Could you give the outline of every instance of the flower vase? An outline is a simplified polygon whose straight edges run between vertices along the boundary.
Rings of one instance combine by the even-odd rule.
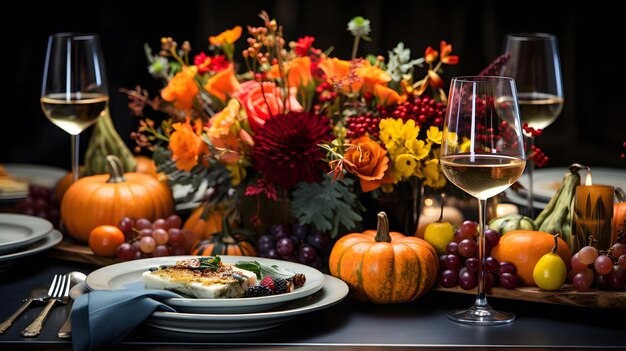
[[[259,237],[269,233],[269,229],[272,225],[279,224],[291,225],[293,221],[291,215],[291,204],[290,199],[286,196],[279,196],[277,200],[269,199],[265,196],[261,195],[259,196],[244,196],[241,203],[241,214],[243,226],[252,231]]]
[[[363,221],[363,225],[364,229],[376,229],[377,213],[384,210],[389,220],[389,227],[390,231],[400,232],[405,235],[415,235],[419,225],[419,220],[423,204],[423,182],[419,179],[415,179],[410,181],[402,182],[395,184],[392,192],[384,192],[379,189],[371,193],[367,193],[362,199],[363,203],[366,208],[366,212]]]

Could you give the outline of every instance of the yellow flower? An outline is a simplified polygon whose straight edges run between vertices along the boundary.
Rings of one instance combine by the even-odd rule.
[[[427,135],[428,139],[437,144],[441,144],[442,140],[443,134],[439,129],[439,128],[435,126],[431,126],[427,132]]]
[[[420,127],[416,125],[414,120],[408,120],[401,128],[401,130],[402,138],[406,141],[417,139],[420,129]],[[400,118],[399,121],[403,121]]]
[[[245,179],[245,178],[247,174],[246,167],[239,162],[232,164],[227,164],[226,167],[231,173],[231,184],[232,186],[236,186],[240,184],[243,179]]]
[[[416,139],[406,140],[405,146],[409,151],[417,160],[421,160],[427,157],[431,150],[431,143],[426,144],[424,141]]]
[[[401,146],[405,143],[402,142],[402,131],[403,123],[402,119],[397,119],[388,118],[382,119],[379,123],[379,130],[380,128],[379,136],[380,140],[384,143],[386,148],[387,148],[388,152],[393,153],[397,147]]]
[[[469,152],[471,147],[471,141],[469,138],[465,137],[463,137],[463,141],[461,145],[460,146],[460,152]]]
[[[424,185],[434,188],[439,188],[443,187],[446,183],[446,177],[442,174],[441,169],[439,165],[439,160],[435,158],[424,162],[423,173],[425,177]]]
[[[415,169],[417,165],[417,161],[414,155],[408,154],[401,154],[395,159],[394,164],[395,168],[398,172],[401,178],[407,178],[413,175]]]

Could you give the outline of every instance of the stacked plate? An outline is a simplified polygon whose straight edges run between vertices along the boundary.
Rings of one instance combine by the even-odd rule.
[[[49,249],[59,243],[63,237],[61,233],[53,228],[53,225],[48,221],[39,217],[17,214],[0,214],[0,271],[4,271],[11,265],[19,261],[24,258]]]
[[[565,174],[569,171],[565,168],[547,168],[535,170],[533,178],[534,182],[534,207],[540,209],[544,209],[547,205],[558,189]],[[626,190],[626,169],[598,168],[592,168],[592,180],[593,184],[598,184],[608,185],[621,188]],[[509,189],[505,193],[507,199],[516,204],[522,206],[526,206],[527,202],[527,194],[525,190],[516,191]],[[526,173],[518,180],[525,189],[529,189],[529,178]],[[581,179],[581,184],[585,183],[586,171],[580,171]]]
[[[305,265],[284,261],[255,257],[233,256],[221,256],[223,263],[234,263],[238,261],[256,261],[264,265],[275,265],[306,276],[305,284],[291,292],[277,295],[251,298],[213,299],[179,298],[170,299],[165,302],[175,308],[177,312],[155,312],[145,323],[156,328],[177,332],[192,333],[237,333],[268,329],[285,323],[296,316],[329,307],[343,300],[348,294],[348,286],[343,281]],[[135,260],[112,265],[98,269],[87,276],[86,285],[90,290],[144,289],[142,278],[143,273],[153,267],[173,264],[179,260],[195,256],[172,256]]]

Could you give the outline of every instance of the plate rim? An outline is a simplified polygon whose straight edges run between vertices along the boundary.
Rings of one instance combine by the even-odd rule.
[[[0,224],[8,224],[16,226],[20,226],[28,228],[33,233],[25,238],[3,243],[0,243],[0,253],[6,253],[10,250],[20,249],[43,238],[47,234],[55,228],[50,221],[40,217],[21,214],[0,213]]]
[[[56,184],[68,171],[62,168],[53,166],[37,164],[17,163],[4,163],[2,164],[9,174],[13,176],[15,169],[20,169],[19,172],[27,171],[27,173],[34,171],[44,172],[48,172],[54,175],[49,184],[45,184],[44,186],[52,186],[52,183]],[[0,193],[0,201],[7,202],[20,200],[26,198],[28,191],[21,193],[13,193],[3,196]],[[27,175],[19,175],[16,177],[25,178],[29,181],[28,185],[33,184],[32,179]]]
[[[38,253],[44,251],[53,247],[59,243],[63,240],[63,235],[59,230],[53,229],[46,234],[39,242],[33,243],[39,245],[31,249],[10,254],[6,255],[0,255],[0,263],[13,260],[18,259]]]
[[[201,309],[232,309],[254,307],[258,312],[259,304],[267,304],[269,309],[277,304],[308,296],[315,293],[323,288],[326,278],[324,274],[315,268],[298,263],[261,257],[220,255],[224,262],[231,263],[241,260],[254,260],[264,263],[281,265],[286,269],[294,270],[284,265],[301,267],[307,277],[305,284],[310,283],[307,289],[300,288],[286,294],[249,298],[212,299],[178,298],[167,299],[167,303],[174,307]],[[154,267],[163,264],[170,264],[179,260],[203,256],[189,255],[183,256],[170,256],[147,258],[117,263],[100,268],[88,274],[85,283],[90,290],[117,290],[108,285],[112,279],[117,277],[110,274],[119,274],[115,271],[126,272],[134,270],[133,266],[140,266],[136,269],[146,270],[150,267]]]

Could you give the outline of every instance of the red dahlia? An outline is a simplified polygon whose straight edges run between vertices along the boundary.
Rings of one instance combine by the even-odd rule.
[[[326,164],[322,159],[325,155],[318,144],[332,140],[330,121],[326,116],[303,112],[289,112],[291,113],[277,115],[269,119],[254,137],[253,163],[255,168],[261,172],[270,182],[281,186],[286,189],[302,181],[310,183],[319,181]]]

